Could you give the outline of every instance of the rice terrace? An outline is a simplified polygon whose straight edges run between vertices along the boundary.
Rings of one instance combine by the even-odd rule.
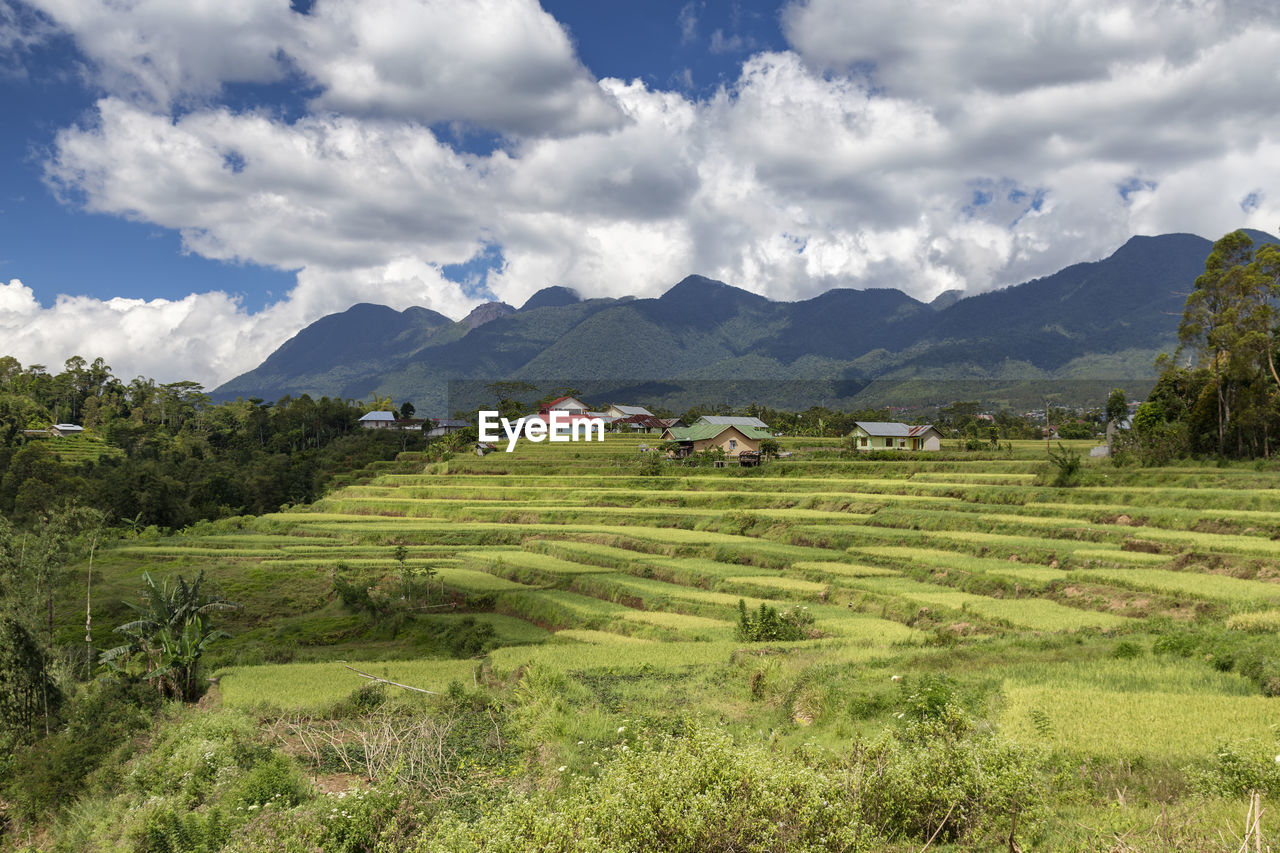
[[[581,0],[0,0],[0,187],[0,853],[1280,853],[1280,109],[1280,3],[1263,0],[807,0],[592,2]]]
[[[311,778],[374,779],[380,769],[406,786],[448,792],[451,809],[430,837],[444,849],[505,849],[493,832],[549,833],[532,812],[543,790],[568,787],[579,820],[642,765],[658,773],[664,738],[680,732],[712,750],[766,765],[787,778],[777,850],[813,843],[793,812],[816,779],[861,793],[860,812],[839,817],[849,843],[911,850],[934,834],[934,847],[1034,844],[1045,849],[1234,849],[1246,838],[1251,792],[1280,778],[1275,635],[1280,628],[1280,492],[1272,463],[1183,464],[1148,468],[1090,464],[1076,488],[1048,486],[1043,442],[1018,441],[996,450],[860,459],[829,438],[782,439],[789,456],[752,469],[647,464],[644,438],[610,434],[604,443],[520,444],[514,452],[429,461],[418,451],[372,466],[310,506],[196,525],[176,537],[127,541],[98,553],[97,600],[127,599],[145,565],[153,574],[201,573],[243,608],[219,621],[232,636],[211,649],[217,686],[203,703],[256,720]],[[393,744],[355,733],[357,720],[412,721],[422,709],[446,709],[429,758],[404,754],[386,771]],[[744,642],[740,624],[771,608],[805,626],[800,640]],[[495,817],[468,809],[515,777],[533,788]],[[351,605],[359,596],[409,597],[411,606],[388,614]],[[725,769],[735,785],[769,786],[765,768]],[[670,784],[714,787],[715,779],[679,779]],[[340,600],[334,584],[359,592]]]

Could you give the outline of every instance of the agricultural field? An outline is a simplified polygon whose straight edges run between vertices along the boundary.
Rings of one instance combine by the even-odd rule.
[[[441,694],[486,690],[544,742],[534,774],[553,787],[562,774],[595,774],[587,749],[613,730],[666,731],[693,713],[748,743],[831,754],[878,739],[935,699],[1034,759],[1048,805],[1021,842],[1029,850],[1237,849],[1252,789],[1280,791],[1280,467],[1250,464],[1143,469],[1090,459],[1077,487],[1052,487],[1043,442],[1017,442],[999,451],[859,459],[825,439],[782,439],[791,456],[751,469],[642,465],[644,438],[611,436],[604,444],[520,444],[514,452],[433,461],[411,453],[308,506],[199,525],[172,536],[130,539],[102,549],[94,565],[95,624],[121,622],[144,568],[157,577],[201,572],[241,608],[218,622],[232,636],[212,648],[213,702],[267,720],[346,713],[369,681],[360,672]],[[738,632],[742,611],[801,614],[802,638],[749,643]],[[59,603],[65,614],[83,613],[83,596]]]

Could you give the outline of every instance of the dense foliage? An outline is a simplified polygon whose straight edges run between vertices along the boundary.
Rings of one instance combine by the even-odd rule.
[[[275,511],[282,505],[314,501],[334,476],[422,443],[421,433],[361,430],[356,423],[365,408],[349,400],[287,396],[273,404],[254,399],[214,405],[197,382],[157,383],[141,377],[126,383],[113,376],[100,357],[90,364],[78,356],[67,360],[63,373],[51,374],[41,365],[22,366],[15,358],[0,356],[0,513],[19,523],[33,521],[71,498],[101,511],[111,526],[181,528],[202,519]],[[41,431],[58,422],[84,425],[84,436],[58,439],[27,431]]]
[[[1253,240],[1244,231],[1234,231],[1217,241],[1186,303],[1178,333],[1185,359],[1160,359],[1161,376],[1133,420],[1132,430],[1121,443],[1121,458],[1135,458],[1148,465],[1187,455],[1212,455],[1231,458],[1269,457],[1280,434],[1280,378],[1274,353],[1280,320],[1274,302],[1280,294],[1280,246],[1271,243],[1255,249]]]

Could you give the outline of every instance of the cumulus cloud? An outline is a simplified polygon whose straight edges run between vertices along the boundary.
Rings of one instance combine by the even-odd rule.
[[[318,0],[307,15],[294,11],[281,0],[195,0],[179,4],[162,0],[31,0],[47,17],[72,35],[95,68],[95,82],[111,93],[159,110],[176,103],[208,101],[230,83],[273,83],[295,74],[317,90],[314,108],[366,116],[392,116],[426,122],[463,122],[505,133],[572,133],[614,126],[620,114],[578,60],[563,28],[533,0]]]
[[[276,81],[286,74],[279,48],[289,31],[291,14],[288,4],[258,0],[192,0],[179,4],[161,0],[32,0],[31,4],[76,40],[78,46],[95,68],[92,82],[110,92],[140,99],[161,109],[182,98],[214,96],[227,83]]]
[[[621,115],[577,59],[564,29],[532,0],[319,0],[300,24],[297,42],[289,49],[303,71],[323,88],[315,103],[318,108],[358,115],[394,116],[427,122],[459,121],[519,134],[541,133],[568,134],[616,127]]]
[[[889,0],[859,0],[854,9],[844,0],[799,0],[786,7],[781,18],[788,41],[806,58],[825,66],[858,69],[892,92],[935,102],[960,103],[973,89],[1007,93],[1107,79],[1119,68],[1155,60],[1176,67],[1193,62],[1201,50],[1233,37],[1259,22],[1273,24],[1280,15],[1269,4],[1235,0],[995,0],[981,3],[956,3],[945,0],[926,0],[905,4]]]
[[[97,299],[85,296],[59,295],[50,307],[42,306],[29,286],[16,279],[0,284],[0,339],[5,340],[5,352],[25,363],[42,363],[55,367],[72,355],[103,356],[119,376],[145,375],[164,381],[191,379],[213,387],[258,365],[266,356],[306,324],[358,302],[384,304],[400,310],[416,304],[458,317],[476,303],[466,298],[432,266],[411,258],[400,258],[375,267],[337,272],[303,270],[290,297],[253,314],[245,309],[238,298],[221,292],[191,294],[181,299]]]
[[[86,122],[59,132],[46,167],[47,181],[71,203],[179,231],[189,252],[300,271],[288,299],[254,315],[217,293],[164,303],[63,299],[43,310],[11,284],[0,310],[31,327],[21,341],[75,341],[92,314],[118,331],[128,317],[151,324],[158,342],[189,334],[183,311],[209,314],[211,330],[169,348],[208,354],[192,375],[224,379],[256,363],[302,324],[357,301],[426,306],[459,317],[479,300],[439,271],[500,249],[502,261],[482,279],[489,292],[514,305],[551,283],[589,295],[655,295],[694,271],[777,298],[806,298],[833,286],[894,286],[925,300],[951,287],[975,292],[1021,281],[1111,252],[1132,234],[1190,230],[1212,238],[1242,224],[1273,231],[1278,226],[1280,119],[1263,95],[1280,74],[1280,23],[1266,4],[1211,1],[1002,0],[989,4],[806,1],[787,6],[781,21],[792,49],[747,57],[736,81],[702,100],[635,81],[594,80],[577,59],[564,30],[531,0],[483,0],[459,14],[459,0],[319,0],[307,16],[266,0],[235,0],[219,27],[228,44],[185,55],[209,10],[147,0],[38,0],[95,62],[106,93]],[[276,80],[298,74],[312,85],[311,113],[290,122],[268,111],[236,112],[216,102],[220,85],[236,80]],[[484,155],[463,153],[431,128],[458,121],[509,134],[503,147]],[[694,4],[680,20],[696,33]],[[200,96],[180,111],[166,105]]]
[[[261,113],[233,113],[223,108],[191,112],[176,120],[113,97],[98,102],[96,123],[61,130],[46,169],[47,179],[67,197],[82,197],[86,209],[149,221],[181,232],[187,249],[221,260],[246,260],[287,270],[315,265],[331,268],[359,267],[401,256],[410,247],[439,264],[462,263],[480,249],[479,237],[492,213],[477,198],[488,167],[482,159],[456,153],[419,124],[364,121],[337,115],[313,116],[290,124]]]
[[[16,279],[0,286],[0,331],[6,342],[6,352],[27,364],[42,363],[56,369],[70,355],[103,356],[120,376],[147,375],[169,381],[185,377],[211,385],[237,371],[253,367],[252,354],[259,349],[265,326],[270,326],[270,314],[248,315],[229,296],[219,293],[193,294],[179,300],[96,299],[60,295],[50,308],[42,308],[31,289]]]

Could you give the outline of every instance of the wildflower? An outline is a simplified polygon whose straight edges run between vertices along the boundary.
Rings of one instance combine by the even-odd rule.
[[[626,727],[624,726],[620,726],[617,730],[618,733],[622,733],[624,732]]]
[[[566,771],[566,766],[560,766],[557,771],[562,773]]]

